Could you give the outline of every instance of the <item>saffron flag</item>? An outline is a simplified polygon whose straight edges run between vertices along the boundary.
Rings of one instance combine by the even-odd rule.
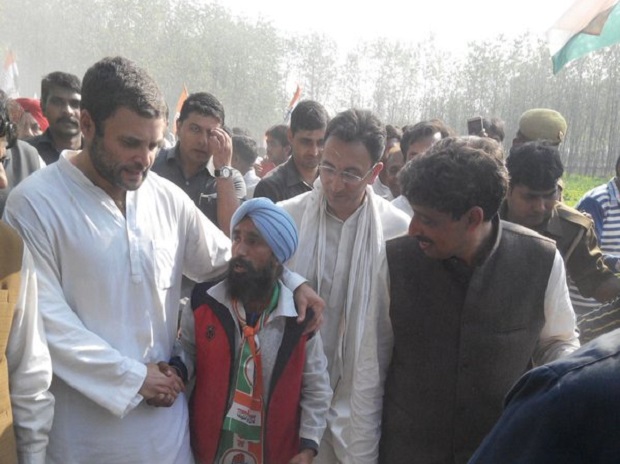
[[[550,51],[552,56],[554,74],[558,72],[569,62],[579,58],[593,51],[603,48],[620,41],[620,0],[576,0],[572,5],[547,33]]]
[[[284,124],[288,124],[290,117],[291,114],[295,106],[299,100],[301,96],[302,90],[301,85],[297,84],[295,92],[285,112],[284,117]]]
[[[172,132],[175,136],[176,134],[176,123],[180,115],[180,112],[183,104],[188,97],[189,94],[187,88],[185,84],[183,84],[183,88],[177,102],[175,109],[175,114],[173,123],[172,128]]]
[[[0,86],[6,93],[8,97],[13,98],[19,97],[18,78],[19,74],[15,55],[12,50],[8,50],[6,55],[2,72],[2,79],[0,82]]]

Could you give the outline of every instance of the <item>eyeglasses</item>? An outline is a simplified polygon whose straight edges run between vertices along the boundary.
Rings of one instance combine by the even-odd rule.
[[[320,164],[318,168],[321,175],[329,179],[331,179],[338,175],[343,183],[351,185],[359,184],[361,182],[372,172],[376,165],[376,164],[371,167],[368,172],[361,177],[347,171],[343,171],[339,172],[334,168],[328,165]]]

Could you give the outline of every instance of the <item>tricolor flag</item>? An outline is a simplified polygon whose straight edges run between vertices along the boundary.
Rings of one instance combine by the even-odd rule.
[[[175,114],[173,123],[172,128],[172,132],[175,136],[176,134],[176,123],[180,115],[180,112],[183,104],[188,97],[189,94],[187,88],[185,84],[183,84],[183,88],[177,102],[175,109]]]
[[[552,57],[554,74],[569,62],[596,50],[603,48],[620,41],[620,0],[576,0],[573,4],[547,33],[549,46]]]
[[[287,124],[289,123],[290,116],[295,106],[299,100],[301,96],[302,90],[301,85],[297,84],[295,92],[285,112],[284,117],[284,123]]]
[[[15,54],[9,49],[6,55],[2,73],[2,78],[0,82],[0,88],[2,88],[10,98],[15,98],[19,97],[18,77],[19,75]]]

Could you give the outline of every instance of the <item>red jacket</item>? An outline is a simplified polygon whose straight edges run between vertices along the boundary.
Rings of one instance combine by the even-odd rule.
[[[235,345],[235,324],[229,309],[204,292],[201,301],[192,301],[194,309],[196,356],[196,383],[190,405],[190,424],[192,447],[199,463],[211,464],[215,460],[234,373]],[[297,323],[294,318],[288,318],[270,383],[270,395],[266,408],[264,435],[264,462],[268,464],[288,463],[290,459],[300,451],[299,431],[301,410],[300,405],[302,378],[305,361],[305,344],[308,336],[302,335],[304,326]]]

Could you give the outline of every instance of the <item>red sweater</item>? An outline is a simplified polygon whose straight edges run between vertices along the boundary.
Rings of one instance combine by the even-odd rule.
[[[192,447],[199,463],[212,464],[215,460],[223,422],[234,375],[235,343],[235,324],[229,309],[206,294],[202,302],[197,302],[194,312],[196,353],[196,383],[190,406],[190,424]],[[304,325],[299,325],[294,318],[288,318],[285,330],[270,383],[270,395],[266,408],[264,432],[264,444],[265,462],[269,464],[288,463],[293,456],[299,453],[300,444],[299,431],[301,410],[300,405],[302,378],[305,361],[305,344],[308,336],[302,335]]]

